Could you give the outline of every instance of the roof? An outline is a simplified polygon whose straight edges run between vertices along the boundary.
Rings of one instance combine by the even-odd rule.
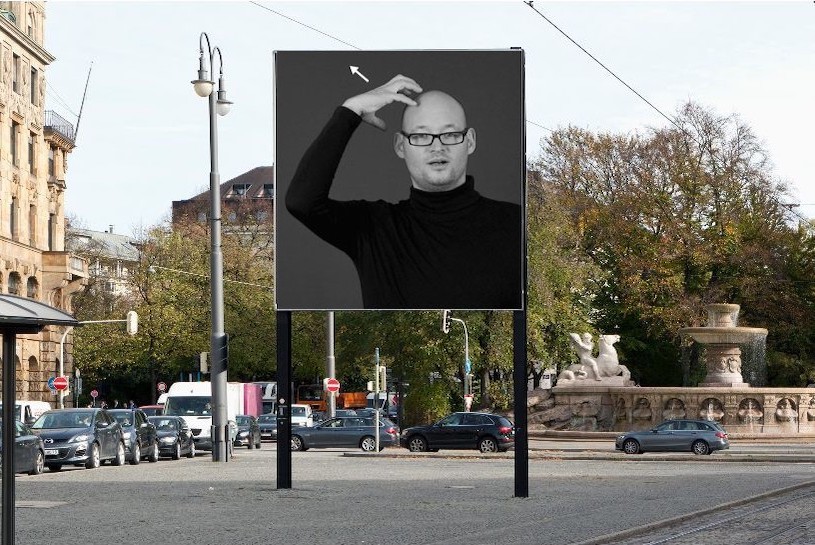
[[[36,300],[9,294],[0,294],[0,329],[38,332],[44,325],[59,325],[76,326],[80,324],[73,316],[61,310]]]
[[[80,253],[85,249],[100,253],[103,257],[127,261],[136,262],[140,259],[136,239],[125,235],[75,228],[70,228],[69,232],[70,236],[66,238],[66,245],[69,250]]]
[[[249,186],[244,195],[239,197],[252,198],[272,198],[264,192],[264,186],[274,185],[274,166],[259,166],[225,182],[221,183],[220,187],[221,199],[237,198],[234,189],[235,186]],[[210,191],[208,190],[194,196],[187,200],[173,201],[173,204],[194,201],[204,200],[209,201],[210,197]]]

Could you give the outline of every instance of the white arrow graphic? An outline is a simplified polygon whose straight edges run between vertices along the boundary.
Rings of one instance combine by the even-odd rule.
[[[369,79],[362,74],[359,70],[359,66],[349,66],[350,70],[353,75],[357,75],[367,83],[368,81],[369,83]]]

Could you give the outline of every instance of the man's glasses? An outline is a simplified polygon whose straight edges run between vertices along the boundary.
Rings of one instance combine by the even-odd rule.
[[[461,144],[464,140],[469,128],[465,128],[463,131],[449,132],[439,134],[421,133],[405,133],[404,131],[400,131],[401,134],[407,138],[411,146],[430,146],[437,137],[442,145],[454,145]]]

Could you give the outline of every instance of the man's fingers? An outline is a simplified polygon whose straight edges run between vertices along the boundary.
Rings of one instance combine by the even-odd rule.
[[[375,113],[367,113],[361,116],[363,121],[383,131],[385,131],[387,127],[385,121],[375,115]]]
[[[403,94],[399,93],[395,93],[392,95],[393,101],[398,101],[410,106],[416,106],[417,102],[413,99]]]

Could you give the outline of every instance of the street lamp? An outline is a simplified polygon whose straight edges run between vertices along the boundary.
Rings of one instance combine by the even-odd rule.
[[[465,410],[469,412],[470,408],[468,401],[472,401],[471,383],[467,384],[471,379],[471,362],[469,356],[469,349],[468,330],[465,322],[461,319],[452,317],[450,310],[444,310],[442,320],[442,330],[445,334],[449,333],[452,321],[459,323],[463,326],[465,335],[464,350],[464,378],[463,382],[464,386],[463,392],[464,396]]]
[[[220,185],[218,169],[218,149],[216,113],[222,116],[228,113],[232,103],[227,100],[223,72],[223,59],[219,47],[212,48],[207,34],[203,31],[199,38],[199,48],[200,52],[198,78],[192,81],[195,91],[200,97],[208,97],[210,148],[210,226],[211,244],[210,267],[211,302],[211,330],[210,343],[213,414],[213,462],[226,462],[228,450],[226,443],[228,421],[226,407],[227,378],[226,373],[227,342],[224,327],[223,276],[223,261],[221,249],[221,228]],[[214,72],[215,53],[219,60],[219,74],[217,96],[213,93],[214,83],[210,78],[209,71]],[[206,40],[206,56],[204,46]]]

